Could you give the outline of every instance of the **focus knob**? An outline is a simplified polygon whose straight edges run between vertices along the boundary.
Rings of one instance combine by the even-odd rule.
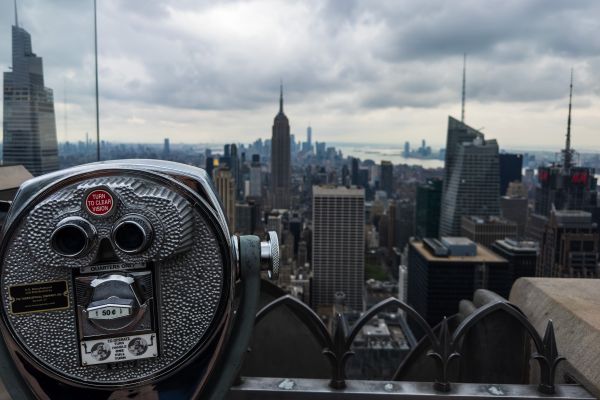
[[[261,261],[263,261],[263,270],[266,270],[268,275],[269,279],[273,280],[277,280],[279,275],[280,265],[279,241],[276,231],[268,231],[268,240],[261,242]]]

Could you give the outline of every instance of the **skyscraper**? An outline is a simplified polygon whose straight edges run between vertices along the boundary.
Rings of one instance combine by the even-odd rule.
[[[562,164],[555,164],[538,168],[538,179],[539,185],[536,187],[534,209],[527,227],[527,236],[541,242],[545,226],[549,221],[552,210],[583,210],[591,213],[593,223],[600,223],[600,209],[598,202],[597,181],[594,168],[575,166],[573,161],[574,151],[571,147],[571,102],[573,85],[571,75],[570,95],[565,148],[562,152]]]
[[[170,156],[170,140],[169,138],[165,138],[164,140],[163,151],[163,157],[164,159],[168,159]]]
[[[496,140],[485,140],[484,134],[449,116],[449,121],[446,152],[440,224],[440,236],[459,236],[462,216],[477,215],[482,217],[499,215],[499,169],[498,146]]]
[[[281,84],[280,89],[280,106],[279,111],[274,120],[272,131],[271,162],[272,207],[276,209],[288,209],[290,206],[290,189],[291,173],[290,150],[290,127],[288,119],[283,110],[283,89]]]
[[[527,197],[508,196],[502,196],[500,200],[501,216],[506,219],[515,222],[517,225],[517,232],[519,238],[523,237],[528,219],[529,213]]]
[[[442,237],[441,240],[427,238],[422,241],[411,241],[408,250],[408,303],[428,321],[432,326],[440,322],[442,318],[452,316],[458,312],[460,300],[471,298],[474,291],[481,288],[490,290],[500,293],[505,293],[511,288],[512,278],[507,261],[482,245],[477,244],[468,239],[460,237]]]
[[[509,185],[509,183],[517,181],[520,182],[522,178],[522,174],[523,158],[522,154],[517,154],[503,153],[499,155],[500,184],[500,196],[504,196]]]
[[[306,141],[301,143],[301,151],[307,154],[312,154],[312,128],[308,125],[307,130]]]
[[[236,144],[232,143],[230,146],[230,168],[234,179],[236,183],[236,198],[243,197],[244,186],[244,182],[240,175],[240,160],[238,154],[238,149]]]
[[[252,157],[252,162],[250,168],[250,193],[249,193],[251,197],[260,198],[262,195],[262,167],[260,161],[260,155],[254,154]]]
[[[213,180],[223,205],[228,223],[229,228],[233,233],[236,226],[235,224],[236,184],[230,169],[226,164],[214,170],[214,176]]]
[[[351,165],[351,184],[354,185],[359,185],[359,160],[356,158],[352,158]]]
[[[313,186],[313,207],[312,261],[314,277],[313,304],[314,308],[333,305],[335,292],[343,292],[346,296],[346,305],[355,310],[362,310],[362,300],[364,277],[364,189],[341,187]]]
[[[211,156],[207,156],[206,158],[205,165],[205,169],[209,178],[213,179],[214,162],[214,158]]]
[[[591,213],[578,210],[552,210],[548,222],[545,227],[540,244],[540,254],[537,261],[536,272],[537,276],[549,277],[590,278],[598,278],[600,274],[599,257],[599,234],[597,224],[593,223]]]
[[[439,179],[430,179],[425,184],[417,186],[416,199],[415,222],[415,233],[418,238],[437,237],[439,230],[439,224],[441,204],[442,188],[442,181]]]
[[[517,223],[497,216],[489,216],[485,218],[482,218],[478,216],[463,216],[462,219],[461,232],[463,236],[472,240],[477,243],[481,244],[488,247],[492,245],[495,241],[507,238],[514,239],[518,238],[518,227]]]
[[[394,184],[393,177],[393,165],[390,161],[382,160],[380,168],[380,180],[381,184],[380,188],[387,193],[389,199],[393,194],[393,188]]]
[[[17,12],[15,8],[15,24],[12,28],[12,72],[4,72],[4,116],[3,129],[4,133],[3,156],[3,164],[23,164],[34,176],[58,170],[58,155],[53,96],[53,90],[44,86],[43,65],[42,58],[33,53],[30,34],[18,24]]]
[[[395,202],[395,208],[393,224],[395,233],[394,238],[395,241],[394,246],[398,247],[401,251],[407,245],[411,237],[415,236],[415,227],[414,223],[415,219],[415,206],[416,204],[414,200],[409,198],[404,198]]]
[[[490,247],[491,250],[503,258],[508,261],[510,274],[511,275],[509,289],[515,281],[521,277],[531,277],[535,276],[536,268],[536,263],[538,250],[536,242],[526,241],[519,241],[511,239],[504,239],[494,242]],[[504,293],[498,292],[503,297],[508,298],[511,291],[506,289]]]

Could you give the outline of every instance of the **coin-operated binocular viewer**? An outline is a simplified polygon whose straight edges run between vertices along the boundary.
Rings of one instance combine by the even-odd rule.
[[[279,273],[278,237],[273,233],[263,242],[256,236],[230,236],[220,201],[204,170],[171,162],[129,160],[84,165],[35,178],[22,185],[11,207],[4,226],[0,250],[1,307],[0,376],[14,399],[40,398],[63,399],[162,399],[223,398],[237,373],[251,333],[258,297],[261,267],[274,277]]]

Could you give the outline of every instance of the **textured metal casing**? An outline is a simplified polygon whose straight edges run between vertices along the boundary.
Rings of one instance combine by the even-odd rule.
[[[87,165],[36,178],[24,184],[18,193],[5,225],[0,256],[2,267],[2,334],[18,367],[22,360],[54,379],[74,386],[110,389],[139,386],[169,378],[189,364],[201,362],[205,368],[197,373],[208,375],[230,333],[234,292],[233,285],[237,275],[237,262],[221,206],[203,170],[174,163],[143,160],[126,160]],[[106,368],[102,366],[80,366],[78,358],[77,324],[73,300],[68,309],[13,316],[9,311],[8,286],[39,281],[67,280],[70,297],[74,296],[72,271],[93,263],[102,240],[109,240],[113,223],[131,212],[142,215],[154,226],[154,240],[147,249],[139,254],[127,254],[114,248],[121,264],[150,263],[156,274],[156,284],[160,354],[157,358],[139,360],[136,365],[119,368]],[[57,222],[70,215],[89,219],[97,231],[97,237],[86,254],[78,258],[60,256],[50,249],[49,238]],[[105,187],[117,196],[116,212],[104,218],[95,218],[81,208],[82,199],[87,190],[94,187]],[[198,375],[196,384],[201,386],[205,379]]]

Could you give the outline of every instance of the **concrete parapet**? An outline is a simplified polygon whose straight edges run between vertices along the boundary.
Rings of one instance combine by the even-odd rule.
[[[563,381],[565,373],[571,376],[593,393],[596,397],[600,397],[600,279],[527,278],[521,278],[515,282],[510,294],[510,301],[522,310],[541,335],[543,335],[548,319],[553,320],[556,339],[559,353],[567,358],[562,367],[562,377],[557,375],[557,382]]]

